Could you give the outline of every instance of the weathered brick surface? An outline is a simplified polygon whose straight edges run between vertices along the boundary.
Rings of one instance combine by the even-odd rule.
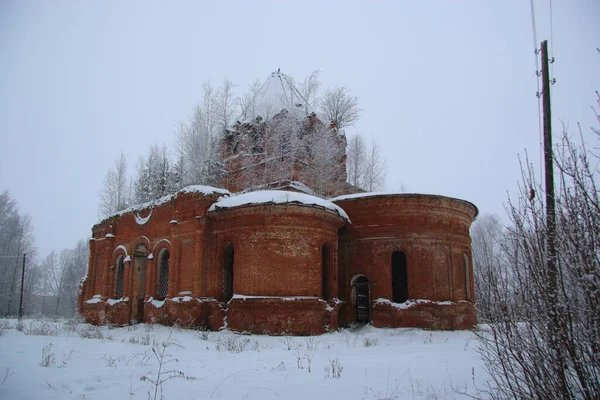
[[[406,309],[399,309],[389,304],[374,303],[372,307],[373,325],[377,327],[413,327],[426,329],[445,330],[460,330],[469,329],[477,324],[475,309],[472,304],[466,303],[440,304],[430,303],[422,304],[418,304]]]
[[[329,315],[326,302],[320,299],[296,299],[292,300],[267,298],[255,299],[232,299],[229,303],[229,308],[227,314],[228,327],[233,330],[243,332],[278,335],[292,334],[297,335],[311,335],[325,333],[328,325]]]
[[[357,314],[353,283],[359,275],[368,278],[370,294],[369,319],[376,326],[411,326],[438,329],[464,329],[476,323],[469,228],[478,210],[469,202],[439,196],[406,194],[356,198],[336,201],[350,216],[351,224],[338,215],[320,207],[297,204],[260,204],[206,212],[219,196],[181,193],[172,200],[154,208],[111,218],[93,227],[88,277],[81,290],[80,310],[90,322],[124,324],[135,318],[148,322],[220,329],[227,322],[230,329],[242,331],[300,334],[320,333],[355,321]],[[406,255],[408,299],[424,299],[431,302],[403,309],[375,300],[380,299],[392,300],[392,253],[400,251]],[[169,277],[167,298],[163,306],[157,308],[148,300],[158,296],[159,254],[165,248],[169,253]],[[239,295],[230,300],[225,298],[223,281],[227,244],[233,245],[233,293]],[[106,301],[115,296],[118,256],[125,258],[123,297],[130,300],[109,306]],[[84,302],[99,294],[102,302],[91,304]],[[145,217],[151,215],[145,224],[137,224],[135,216]],[[145,253],[136,257],[135,248],[145,246]],[[262,298],[244,298],[240,296],[258,296]],[[294,300],[284,300],[288,297],[302,297]],[[191,301],[177,301],[188,296]],[[451,302],[450,306],[435,302]]]
[[[426,299],[434,301],[449,301],[474,300],[466,299],[465,282],[470,286],[473,294],[473,282],[472,269],[468,267],[468,275],[465,277],[464,257],[471,263],[471,243],[469,229],[477,211],[473,205],[464,201],[440,196],[408,194],[342,200],[335,202],[348,213],[352,222],[340,235],[340,286],[339,297],[350,306],[345,307],[346,320],[352,321],[356,319],[352,295],[352,278],[363,274],[369,280],[371,302],[378,298],[392,300],[391,268],[392,252],[402,251],[407,257],[408,299]],[[387,319],[386,326],[415,326],[414,321],[404,313],[388,312],[389,316],[384,317],[383,309],[375,313],[372,306],[371,311],[373,324],[378,324],[380,319]],[[474,316],[474,306],[471,302],[466,305],[441,312],[441,318],[456,319],[467,308]],[[453,326],[449,321],[445,326]]]

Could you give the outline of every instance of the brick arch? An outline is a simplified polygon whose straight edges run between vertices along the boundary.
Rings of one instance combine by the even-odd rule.
[[[125,245],[121,244],[122,245],[118,245],[113,251],[113,257],[116,257],[116,253],[117,255],[119,252],[123,253],[125,258],[128,256],[129,256],[129,254]]]
[[[116,298],[116,294],[117,284],[119,269],[118,261],[121,256],[124,263],[121,280],[121,297],[123,297],[126,286],[125,279],[125,261],[129,256],[129,254],[126,247],[121,244],[116,247],[113,252],[111,256],[111,264],[109,282],[110,291],[109,292],[111,298]]]
[[[132,242],[132,246],[130,247],[132,255],[135,250],[140,244],[145,244],[147,248],[148,252],[148,254],[150,254],[151,244],[149,238],[145,236],[140,236]]]
[[[150,253],[156,256],[163,248],[167,248],[171,253],[171,243],[168,239],[164,238],[166,239],[161,239],[157,241],[152,250]]]

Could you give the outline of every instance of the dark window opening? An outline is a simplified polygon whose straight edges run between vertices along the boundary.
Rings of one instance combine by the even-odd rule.
[[[392,301],[396,303],[402,303],[408,300],[408,291],[407,268],[406,256],[403,252],[397,251],[392,254]]]
[[[329,248],[327,244],[322,245],[322,299],[327,300],[329,296],[329,292],[328,288],[329,282]]]
[[[232,243],[228,243],[225,247],[224,256],[223,286],[223,296],[225,301],[229,301],[233,296],[233,289],[234,257],[234,247]]]
[[[124,260],[123,256],[119,256],[117,259],[116,266],[116,274],[115,295],[115,299],[119,299],[123,297],[123,292],[124,270]]]
[[[168,291],[169,267],[169,252],[166,248],[160,251],[158,271],[159,271],[158,278],[158,285],[157,300],[163,300],[167,297]]]

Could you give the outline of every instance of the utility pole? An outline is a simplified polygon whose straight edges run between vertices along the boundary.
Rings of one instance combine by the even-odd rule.
[[[557,288],[557,269],[556,262],[557,260],[555,239],[556,227],[553,164],[552,136],[551,127],[550,83],[548,64],[549,64],[548,55],[547,42],[546,40],[541,43],[541,51],[542,63],[541,68],[542,72],[543,116],[544,149],[545,171],[546,211],[547,239],[547,249],[548,253],[547,266],[548,271],[550,295],[553,297],[552,301],[556,302]]]
[[[561,388],[563,393],[567,393],[567,378],[564,367],[565,363],[563,352],[558,342],[565,342],[563,325],[561,326],[558,296],[558,274],[556,244],[555,238],[556,234],[556,221],[553,166],[553,157],[551,127],[551,118],[549,64],[547,44],[546,40],[541,43],[542,70],[543,118],[544,146],[545,173],[547,246],[547,257],[546,264],[548,280],[548,304],[550,316],[549,329],[553,339],[551,345],[556,355],[555,363],[560,366],[558,369]]]
[[[20,293],[19,314],[19,321],[22,319],[24,310],[23,303],[24,281],[25,273],[26,253],[24,253],[23,256],[22,271],[22,275]]]

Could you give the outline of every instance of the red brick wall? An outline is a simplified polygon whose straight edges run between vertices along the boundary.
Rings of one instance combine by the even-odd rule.
[[[337,230],[343,223],[342,217],[320,208],[290,204],[285,205],[271,205],[249,206],[212,212],[211,217],[214,221],[212,229],[215,237],[214,265],[221,270],[225,262],[224,256],[226,243],[232,243],[234,247],[234,293],[246,295],[275,296],[321,296],[322,248],[323,244],[330,243],[332,253],[337,251]]]
[[[104,302],[115,293],[116,260],[119,255],[129,255],[133,261],[135,247],[142,242],[155,259],[148,259],[144,300],[156,295],[160,250],[167,249],[170,255],[168,296],[164,306],[159,309],[145,301],[143,319],[148,322],[175,323],[219,329],[226,314],[231,329],[305,334],[324,332],[325,327],[354,321],[356,313],[352,300],[352,277],[362,274],[369,278],[371,303],[370,316],[375,326],[414,326],[441,329],[462,329],[476,323],[472,294],[474,293],[469,228],[477,211],[471,203],[439,196],[417,195],[393,195],[343,200],[336,202],[349,214],[352,224],[344,224],[343,217],[318,207],[294,204],[269,204],[246,206],[207,213],[208,208],[219,196],[187,193],[157,207],[146,224],[138,226],[132,213],[106,220],[93,228],[88,278],[82,289],[81,310],[91,322],[127,323],[133,315],[133,262],[125,264],[123,295],[131,300],[110,306]],[[408,299],[426,299],[432,301],[406,310],[383,303],[373,303],[378,298],[392,300],[391,258],[394,251],[403,251],[407,257]],[[223,274],[226,243],[234,245],[233,293],[249,296],[310,297],[298,300],[237,298],[223,304]],[[329,247],[326,292],[334,311],[323,302],[322,251],[324,243]],[[180,302],[172,300],[182,292],[191,296],[192,301]],[[103,302],[91,304],[82,302],[101,293]],[[465,275],[465,254],[469,265]],[[143,210],[139,215],[146,216],[150,210]],[[335,297],[341,299],[345,304],[334,302]],[[467,284],[472,295],[467,299]],[[442,301],[452,303],[448,305],[435,304]]]
[[[392,300],[391,260],[393,251],[405,252],[407,263],[408,299],[426,299],[434,301],[457,301],[466,300],[463,254],[471,261],[469,229],[477,211],[473,205],[464,201],[440,196],[403,194],[342,200],[335,202],[348,213],[352,222],[340,235],[340,290],[339,297],[349,305],[345,308],[346,318],[351,321],[356,318],[351,296],[351,281],[354,276],[362,274],[369,279],[371,301],[381,298]],[[371,312],[372,320],[391,320],[396,317],[382,317],[382,312]],[[396,318],[395,326],[405,321],[408,326],[413,326],[408,317]],[[472,287],[472,274],[467,279]],[[467,308],[469,307],[475,309],[471,302]]]

